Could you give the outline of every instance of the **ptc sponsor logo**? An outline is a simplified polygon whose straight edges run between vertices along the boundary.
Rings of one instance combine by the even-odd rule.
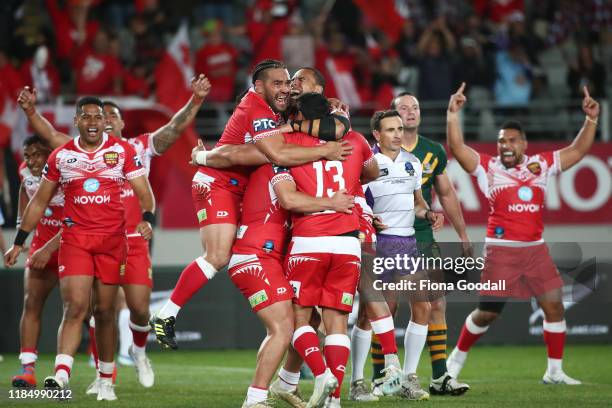
[[[83,184],[83,188],[86,192],[90,193],[94,193],[95,192],[99,189],[100,185],[100,183],[97,179],[93,178],[89,178],[88,180],[87,178]]]
[[[254,131],[255,133],[266,130],[270,130],[276,128],[276,124],[273,120],[263,118],[265,119],[258,119],[253,121],[253,125]]]
[[[508,211],[511,212],[521,213],[526,212],[535,213],[539,211],[540,210],[540,206],[536,204],[532,204],[514,203],[515,204],[510,204],[508,207]]]
[[[201,222],[205,221],[207,218],[207,213],[206,209],[202,209],[197,212],[198,221]]]
[[[263,289],[248,297],[248,300],[252,308],[254,308],[260,304],[261,304],[269,299],[264,289]]]
[[[103,204],[110,203],[111,201],[111,197],[107,195],[97,195],[93,196],[75,196],[73,200],[74,204],[80,204],[84,205],[89,204]]]
[[[352,306],[353,302],[353,295],[349,293],[344,292],[341,299],[341,302],[343,305]]]
[[[518,189],[518,197],[523,201],[531,201],[533,197],[533,191],[530,187],[526,186],[523,186]]]
[[[110,167],[112,167],[118,164],[119,160],[119,153],[114,151],[108,151],[110,152],[105,152],[103,155],[103,160],[106,165]]]

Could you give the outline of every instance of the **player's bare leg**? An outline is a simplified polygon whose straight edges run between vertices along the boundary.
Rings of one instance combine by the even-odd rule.
[[[151,292],[151,288],[146,285],[127,284],[122,287],[124,292],[129,315],[128,325],[130,332],[130,345],[128,349],[128,354],[133,362],[136,369],[139,381],[144,387],[151,387],[154,383],[154,373],[150,361],[146,355],[146,343],[150,327],[148,323],[150,316],[149,308]]]
[[[159,343],[165,347],[174,349],[178,348],[175,337],[174,328],[176,317],[183,306],[211,279],[215,276],[217,272],[228,264],[231,256],[231,250],[236,233],[236,224],[210,224],[199,229],[204,255],[195,259],[183,270],[169,300],[165,303],[156,316],[152,316],[150,324],[155,332]]]
[[[298,386],[304,361],[300,355],[290,343],[287,352],[287,356],[283,365],[278,372],[278,379],[273,382],[270,386],[270,393],[271,397],[283,400],[295,408],[304,408],[306,403],[300,393]],[[321,316],[315,309],[311,309],[311,313],[309,321],[309,325],[316,331],[321,323]]]
[[[268,388],[276,370],[279,366],[288,347],[289,347],[294,327],[294,323],[292,303],[290,300],[285,300],[270,305],[258,311],[257,315],[266,328],[267,336],[262,342],[257,355],[257,364],[253,381],[248,390],[246,399],[242,407],[249,407],[258,403],[264,401],[268,398]]]
[[[580,381],[572,378],[565,374],[562,367],[562,361],[564,349],[566,333],[566,323],[564,317],[564,306],[562,302],[562,296],[561,287],[548,292],[538,297],[537,300],[544,313],[545,319],[543,323],[544,340],[547,348],[548,364],[547,369],[543,377],[544,384],[554,384],[581,385]]]
[[[51,271],[36,269],[26,268],[24,278],[24,299],[23,310],[20,322],[20,349],[21,373],[12,378],[12,385],[15,387],[36,387],[35,369],[35,365],[37,358],[37,348],[40,332],[40,326],[42,311],[49,294],[57,283],[58,279],[56,274]]]
[[[81,340],[82,328],[82,324],[87,315],[90,302],[91,290],[93,283],[93,276],[78,275],[74,276],[66,276],[60,280],[60,290],[63,302],[63,318],[58,331],[58,335],[57,354],[55,362],[55,375],[45,378],[45,388],[65,388],[68,384],[69,380],[74,358]]]

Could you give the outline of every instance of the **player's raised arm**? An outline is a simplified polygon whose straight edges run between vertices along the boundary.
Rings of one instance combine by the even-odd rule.
[[[50,201],[57,191],[57,183],[43,177],[40,186],[24,210],[23,217],[12,247],[8,250],[4,256],[4,261],[6,266],[11,266],[15,264],[18,256],[22,250],[28,235],[36,226],[42,216]]]
[[[209,93],[211,88],[210,82],[205,75],[201,74],[196,78],[192,78],[191,86],[193,94],[189,100],[172,118],[168,123],[152,133],[153,147],[158,154],[162,154],[172,146],[191,122],[193,121],[206,97]]]
[[[346,190],[341,190],[337,192],[331,197],[314,197],[303,193],[297,190],[296,185],[288,171],[275,176],[272,180],[272,185],[282,207],[289,211],[301,213],[312,213],[330,210],[338,212],[351,213],[354,206],[354,196],[347,194]]]
[[[253,144],[233,145],[225,145],[206,151],[202,141],[198,139],[198,145],[193,148],[191,156],[191,164],[196,165],[201,165],[213,168],[221,169],[236,166],[258,166],[269,162],[266,156],[262,153]]]
[[[451,96],[448,107],[447,114],[447,142],[451,152],[466,172],[471,173],[475,170],[479,162],[479,156],[477,152],[465,144],[459,120],[459,112],[465,104],[467,99],[463,93],[466,83],[462,83],[456,93]]]
[[[583,125],[579,132],[571,144],[567,147],[560,150],[560,162],[561,170],[567,170],[581,160],[586,154],[592,146],[596,132],[598,119],[600,111],[599,103],[591,97],[586,86],[583,87],[584,97],[582,103],[582,108],[585,115],[585,120]]]
[[[25,113],[29,123],[37,134],[47,141],[52,149],[54,149],[66,143],[72,139],[69,135],[63,133],[56,130],[52,124],[38,112],[35,105],[37,93],[36,87],[31,89],[27,85],[20,93],[17,100],[18,103]]]
[[[437,231],[442,228],[444,222],[444,218],[443,214],[431,211],[429,207],[422,194],[421,188],[414,191],[414,213],[416,218],[426,219],[431,222],[432,228],[433,231]]]
[[[446,215],[462,242],[469,242],[469,238],[466,231],[466,226],[460,204],[454,188],[445,171],[435,176],[434,183],[434,188]]]

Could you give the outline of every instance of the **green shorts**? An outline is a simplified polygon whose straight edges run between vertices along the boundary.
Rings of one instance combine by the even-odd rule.
[[[415,230],[415,237],[417,241],[417,246],[420,252],[426,257],[441,257],[441,252],[439,244],[435,240],[432,229],[430,228],[422,230]]]

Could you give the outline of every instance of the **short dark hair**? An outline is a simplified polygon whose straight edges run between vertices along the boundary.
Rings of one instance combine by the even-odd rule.
[[[412,96],[416,98],[416,97],[413,93],[406,91],[402,91],[404,92],[401,92],[397,95],[392,98],[390,105],[390,109],[394,109],[393,110],[397,109],[396,103],[396,99],[405,96]]]
[[[384,111],[379,111],[375,112],[370,121],[370,126],[372,131],[380,131],[381,121],[386,118],[393,117],[398,117],[401,119],[399,112],[395,110],[388,110]]]
[[[300,70],[309,70],[313,75],[315,79],[316,84],[322,87],[324,91],[326,85],[326,81],[323,75],[318,69],[311,67],[302,67],[304,68],[300,68]]]
[[[508,120],[504,122],[503,122],[500,128],[501,130],[510,129],[516,130],[521,134],[522,138],[526,138],[526,135],[523,127],[520,121],[516,120]]]
[[[103,102],[102,100],[103,106],[111,106],[114,108],[116,108],[122,118],[123,116],[123,114],[121,109],[115,102],[108,100],[104,100]]]
[[[23,142],[23,148],[34,145],[34,144],[38,144],[42,145],[45,149],[51,150],[51,148],[48,142],[40,136],[37,134],[33,134],[27,137],[26,137],[24,141]]]
[[[266,79],[265,72],[269,69],[275,69],[280,68],[287,69],[286,65],[282,62],[277,60],[270,59],[266,59],[258,63],[255,67],[252,74],[252,84],[255,84],[256,80],[262,80]]]
[[[83,106],[86,105],[96,105],[103,109],[103,104],[101,100],[99,98],[91,96],[86,96],[79,98],[76,103],[76,114],[79,115],[82,111]]]
[[[297,99],[297,107],[306,120],[321,119],[330,113],[330,105],[327,99],[322,94],[313,92],[301,94]]]

